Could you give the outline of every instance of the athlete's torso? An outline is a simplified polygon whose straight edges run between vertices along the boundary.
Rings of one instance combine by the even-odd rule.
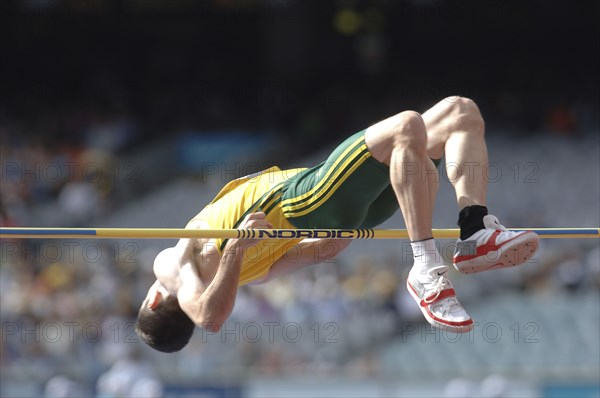
[[[280,206],[283,184],[287,180],[305,169],[281,170],[277,167],[273,167],[260,173],[234,180],[225,185],[212,202],[208,205],[188,223],[188,227],[196,220],[201,220],[212,229],[236,229],[248,214],[260,211],[265,212],[267,220],[276,228],[288,229],[294,228],[284,216]],[[246,251],[241,267],[239,283],[241,285],[260,279],[266,276],[271,265],[285,254],[292,247],[300,241],[292,239],[265,239]],[[227,240],[219,239],[212,239],[209,244],[213,244],[221,254]]]

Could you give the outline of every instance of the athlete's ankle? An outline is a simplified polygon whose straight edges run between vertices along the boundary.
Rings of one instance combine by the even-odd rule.
[[[413,267],[410,272],[414,272],[425,273],[432,268],[442,265],[444,265],[443,260],[437,249],[433,238],[429,238],[429,239],[413,242],[411,244],[414,262]]]
[[[463,240],[467,239],[478,231],[485,228],[483,221],[484,216],[488,215],[488,210],[486,206],[474,205],[470,206],[467,206],[461,210],[459,214],[458,225],[460,228],[460,239]]]

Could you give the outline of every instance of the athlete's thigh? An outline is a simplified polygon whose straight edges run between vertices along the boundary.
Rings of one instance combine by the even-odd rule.
[[[368,147],[374,158],[383,163],[389,166],[392,152],[398,139],[402,140],[414,134],[422,134],[425,130],[425,126],[420,115],[416,112],[412,111],[404,111],[387,118],[368,127],[365,133],[365,140]]]
[[[423,121],[425,129],[427,133],[427,155],[434,163],[436,167],[440,164],[440,161],[443,156],[444,145],[447,138],[448,127],[446,121],[448,114],[448,108],[445,100],[440,102],[420,116]],[[412,116],[415,112],[405,111],[385,119],[368,127],[365,133],[365,140],[368,147],[374,158],[381,162],[389,165],[387,161],[390,157],[393,146],[389,143],[393,142],[393,137],[394,132],[403,121],[403,118],[408,114]]]
[[[300,228],[356,228],[362,224],[369,211],[371,205],[389,185],[389,170],[387,166],[374,159],[365,143],[363,130],[347,139],[334,150],[325,162],[304,172],[286,183],[281,204],[284,214],[292,224]]]
[[[367,128],[365,132],[365,140],[368,147],[374,158],[389,165],[389,161],[392,149],[390,142],[394,130],[399,122],[399,114],[397,114],[375,123]]]
[[[465,110],[473,111],[474,108],[478,113],[477,105],[471,100],[467,98],[458,96],[452,96],[445,98],[426,111],[422,116],[426,126],[428,141],[427,146],[428,156],[433,159],[441,159],[444,154],[445,143],[456,128],[456,121],[464,114]]]
[[[373,228],[390,219],[399,208],[399,203],[391,185],[389,185],[378,197],[371,205],[365,218],[359,228]]]

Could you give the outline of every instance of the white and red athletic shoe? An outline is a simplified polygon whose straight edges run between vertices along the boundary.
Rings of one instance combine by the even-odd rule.
[[[454,265],[457,270],[467,274],[519,265],[529,260],[537,251],[539,244],[539,238],[537,234],[531,231],[510,231],[500,224],[497,218],[492,215],[486,215],[483,219],[485,229],[480,230],[464,241],[458,239],[453,260]]]
[[[446,265],[442,265],[431,268],[426,274],[410,271],[407,281],[407,287],[410,294],[418,304],[423,314],[429,323],[433,326],[458,333],[465,333],[470,331],[473,327],[473,321],[462,306],[457,300],[455,292],[451,283],[446,276],[448,269]]]

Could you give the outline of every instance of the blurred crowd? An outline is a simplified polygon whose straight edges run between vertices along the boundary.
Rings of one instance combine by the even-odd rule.
[[[98,113],[72,111],[48,115],[35,120],[35,125],[4,120],[0,124],[0,152],[2,189],[0,200],[1,221],[3,225],[40,225],[85,226],[108,212],[114,207],[115,187],[126,179],[128,171],[117,156],[132,145],[136,134],[136,126],[131,120],[123,116],[106,116]]]
[[[219,333],[214,334],[198,329],[189,345],[177,355],[158,354],[139,341],[133,330],[137,309],[153,279],[150,264],[156,252],[150,249],[138,250],[133,242],[3,241],[0,281],[2,332],[2,376],[6,386],[25,385],[37,394],[45,387],[47,396],[76,396],[94,394],[101,397],[161,396],[168,385],[240,381],[257,376],[293,376],[299,374],[319,378],[343,375],[358,379],[377,376],[382,371],[377,352],[389,341],[405,332],[407,324],[420,325],[424,320],[403,286],[409,264],[393,256],[382,262],[366,256],[347,261],[336,261],[307,269],[262,285],[246,286],[240,289],[233,314]],[[520,280],[495,287],[501,289],[525,290],[530,294],[565,291],[573,294],[600,289],[600,249],[596,247],[580,248],[546,263]],[[462,296],[466,304],[478,301],[464,289]]]

